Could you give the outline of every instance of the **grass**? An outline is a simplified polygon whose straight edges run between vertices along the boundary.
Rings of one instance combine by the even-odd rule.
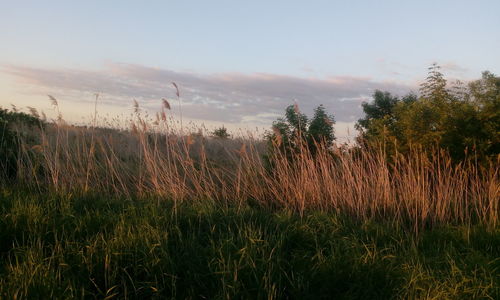
[[[160,119],[155,123],[141,117],[138,112],[131,131],[69,126],[61,121],[39,129],[32,129],[28,140],[20,138],[18,153],[16,182],[42,192],[53,191],[63,194],[75,192],[96,193],[128,198],[152,196],[171,199],[178,203],[203,200],[210,202],[243,205],[250,201],[264,207],[290,209],[301,215],[308,210],[339,212],[359,220],[379,219],[412,226],[414,232],[444,224],[483,224],[492,228],[498,227],[500,191],[498,161],[485,165],[479,165],[473,156],[457,165],[445,152],[417,149],[407,155],[397,155],[389,164],[382,149],[368,149],[330,148],[320,145],[313,154],[305,144],[299,144],[294,153],[283,151],[267,152],[268,160],[262,159],[265,153],[265,141],[249,138],[223,141],[207,138],[202,134],[176,132],[171,125]]]
[[[176,129],[174,121],[165,115],[170,106],[165,104],[154,120],[143,114],[136,102],[128,130],[98,127],[97,108],[91,128],[67,125],[58,110],[58,119],[43,126],[10,125],[16,139],[10,148],[14,161],[15,177],[0,177],[0,299],[132,299],[136,298],[183,299],[500,299],[499,155],[497,162],[479,164],[473,155],[459,163],[453,162],[445,152],[417,150],[388,159],[381,149],[317,147],[313,153],[298,140],[293,154],[283,145],[267,153],[265,141],[252,138],[214,139],[187,127]]]
[[[226,206],[205,202],[182,202],[174,211],[174,201],[166,200],[109,198],[95,195],[74,195],[40,194],[5,188],[0,193],[0,298],[9,299],[131,298],[186,299],[280,299],[496,299],[500,298],[500,229],[489,230],[481,225],[438,226],[415,235],[394,224],[366,220],[360,221],[330,212],[306,211],[302,217],[288,210],[273,210],[247,206]]]

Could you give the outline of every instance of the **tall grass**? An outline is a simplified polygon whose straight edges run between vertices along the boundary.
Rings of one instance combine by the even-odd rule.
[[[170,106],[167,101],[155,118],[148,118],[137,105],[126,129],[103,120],[107,128],[100,126],[96,110],[90,127],[69,126],[61,117],[37,128],[23,126],[13,127],[17,137],[17,171],[14,186],[0,185],[0,299],[139,299],[495,299],[499,298],[500,240],[498,221],[499,184],[498,164],[478,164],[473,158],[459,163],[452,162],[445,152],[416,149],[408,155],[398,155],[388,160],[382,149],[317,146],[312,153],[304,142],[294,148],[268,149],[266,142],[252,137],[229,139],[209,138],[195,128],[179,127],[166,113]]]
[[[416,150],[407,155],[396,155],[389,164],[382,149],[357,150],[319,146],[313,154],[304,143],[292,155],[273,150],[264,160],[265,142],[250,137],[227,141],[207,138],[201,133],[186,134],[183,127],[179,132],[171,119],[165,117],[165,109],[153,119],[147,119],[136,104],[134,117],[130,121],[130,130],[122,130],[98,128],[94,119],[92,128],[69,126],[60,117],[51,124],[32,132],[40,143],[36,145],[21,140],[18,159],[18,181],[31,188],[60,192],[109,194],[127,197],[150,196],[159,200],[165,198],[172,199],[177,204],[187,201],[207,201],[229,206],[243,207],[249,204],[272,208],[284,208],[302,215],[309,210],[333,211],[360,220],[378,219],[407,226],[417,233],[426,227],[442,224],[483,224],[493,227],[498,226],[499,210],[499,192],[498,161],[486,167],[478,164],[472,159],[456,164],[444,152]]]

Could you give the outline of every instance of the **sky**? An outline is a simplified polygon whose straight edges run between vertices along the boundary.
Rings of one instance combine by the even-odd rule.
[[[0,106],[34,107],[50,114],[52,110],[47,94],[55,96],[66,119],[70,121],[88,120],[93,110],[94,93],[99,93],[99,111],[101,115],[130,114],[134,98],[146,110],[153,112],[161,107],[161,98],[171,99],[174,117],[179,113],[172,82],[176,82],[181,90],[182,114],[187,120],[231,128],[269,127],[288,105],[297,102],[301,110],[310,115],[315,107],[322,104],[335,116],[337,135],[344,138],[355,134],[353,125],[362,115],[361,103],[369,100],[375,89],[386,90],[398,95],[418,91],[419,84],[425,79],[428,65],[437,62],[447,77],[466,81],[479,78],[484,70],[500,74],[500,0],[446,1],[355,1],[122,1],[14,1],[0,0]]]

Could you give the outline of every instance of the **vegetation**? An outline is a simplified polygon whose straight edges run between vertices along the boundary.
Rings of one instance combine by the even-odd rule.
[[[360,140],[372,145],[381,143],[391,155],[397,152],[406,153],[413,147],[421,147],[425,149],[436,147],[447,150],[455,161],[461,161],[470,153],[474,153],[479,159],[495,161],[500,151],[500,78],[488,72],[484,72],[482,78],[472,82],[465,86],[459,82],[452,89],[448,88],[446,80],[437,65],[433,65],[426,80],[421,86],[421,97],[410,94],[400,99],[387,92],[375,91],[373,103],[363,103],[363,109],[366,116],[358,121],[357,126],[361,131]]]
[[[426,231],[415,237],[393,223],[370,221],[357,222],[352,218],[332,213],[311,211],[301,217],[285,210],[275,211],[250,206],[228,208],[201,202],[185,202],[174,209],[172,200],[128,199],[88,195],[84,196],[47,194],[40,195],[3,189],[0,194],[0,298],[11,299],[134,298],[181,299],[191,298],[222,299],[248,298],[255,299],[388,299],[392,298],[407,299],[497,299],[500,295],[498,280],[500,263],[500,234],[498,230],[488,231],[482,226],[445,226]]]
[[[313,118],[309,121],[308,117],[304,114],[300,112],[298,105],[294,104],[287,107],[285,111],[285,117],[279,119],[273,123],[273,132],[267,133],[266,137],[268,144],[268,152],[271,157],[277,151],[291,158],[303,148],[307,148],[307,151],[314,155],[319,147],[323,146],[329,148],[335,139],[333,124],[335,124],[334,117],[327,114],[322,104],[315,109]]]
[[[376,90],[373,102],[362,105],[367,116],[357,123],[361,131],[360,145],[351,147],[334,147],[334,118],[320,105],[311,120],[294,104],[285,109],[285,117],[276,121],[264,141],[250,137],[228,137],[226,129],[209,137],[201,131],[175,128],[175,122],[165,114],[170,107],[166,99],[155,120],[142,113],[136,101],[129,131],[107,123],[106,128],[99,127],[95,117],[91,127],[68,126],[61,117],[49,123],[42,122],[34,109],[29,115],[2,110],[3,148],[16,172],[0,177],[0,298],[202,298],[397,299],[495,299],[500,297],[500,259],[498,137],[498,78],[488,73],[459,92],[449,90],[437,67],[433,68],[419,96],[409,95],[401,98]],[[50,98],[57,111],[57,100]]]
[[[226,139],[230,137],[230,135],[227,130],[228,129],[223,126],[221,127],[216,129],[210,134],[214,137],[222,139]]]
[[[31,128],[36,127],[43,126],[43,123],[38,116],[33,116],[22,112],[14,111],[9,111],[0,107],[0,179],[6,179],[10,180],[15,179],[17,171],[18,154],[20,149],[19,139],[21,138],[32,143],[34,141],[29,141]]]

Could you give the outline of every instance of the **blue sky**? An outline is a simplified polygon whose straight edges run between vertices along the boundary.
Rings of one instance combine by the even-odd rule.
[[[359,102],[369,99],[372,89],[382,88],[398,93],[415,90],[426,75],[426,68],[433,62],[440,63],[449,78],[476,79],[484,69],[500,73],[500,17],[500,1],[401,1],[4,1],[0,12],[0,105],[7,106],[11,103],[45,108],[46,93],[54,94],[67,103],[68,114],[75,117],[90,100],[92,93],[103,92],[103,109],[129,109],[133,97],[154,109],[158,96],[172,97],[171,81],[179,82],[185,93],[186,115],[192,119],[240,125],[268,125],[294,97],[307,113],[321,102],[334,113],[338,121],[351,124],[360,115]]]

